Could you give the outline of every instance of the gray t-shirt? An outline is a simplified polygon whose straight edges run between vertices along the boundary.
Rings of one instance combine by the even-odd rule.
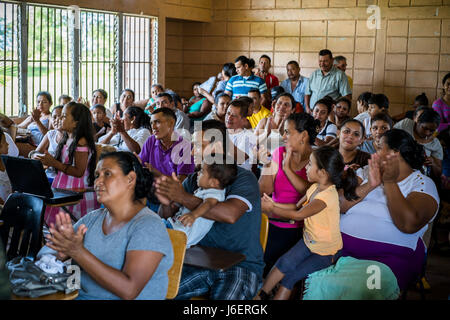
[[[424,147],[427,157],[432,156],[437,159],[442,160],[443,160],[443,150],[439,140],[435,137],[429,142],[424,144],[420,144]],[[410,119],[406,118],[401,121],[395,124],[393,128],[400,129],[401,129],[407,132],[414,138],[414,132],[413,134],[414,126],[414,121]]]
[[[173,251],[171,241],[166,228],[161,218],[153,212],[147,207],[145,207],[125,225],[120,229],[108,235],[103,234],[102,224],[105,218],[108,213],[108,209],[100,209],[93,211],[82,218],[75,224],[74,228],[77,229],[79,225],[84,224],[88,229],[85,235],[84,242],[85,248],[104,263],[118,270],[122,270],[127,252],[134,250],[144,250],[160,252],[164,255],[159,265],[151,278],[136,299],[139,300],[160,300],[165,299],[168,286],[168,271],[171,267],[173,262]],[[79,293],[80,299],[88,299],[111,300],[120,298],[102,287],[90,277],[87,273],[81,270],[81,289]]]

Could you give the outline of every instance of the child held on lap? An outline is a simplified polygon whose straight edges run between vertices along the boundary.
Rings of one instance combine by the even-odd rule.
[[[203,218],[202,217],[205,213],[218,203],[225,200],[225,188],[229,185],[233,183],[237,175],[237,165],[232,162],[221,164],[216,163],[208,164],[203,162],[201,168],[197,176],[197,181],[198,189],[193,193],[197,197],[203,199],[203,203],[191,212],[185,207],[181,207],[174,217],[168,218],[166,222],[167,227],[185,232],[187,236],[187,248],[198,243],[210,230],[215,221]]]
[[[258,298],[267,299],[268,295],[278,282],[282,284],[274,299],[288,299],[295,284],[312,273],[330,266],[339,256],[343,245],[340,231],[339,220],[340,216],[339,195],[337,189],[344,188],[344,197],[349,200],[357,199],[356,191],[357,179],[355,172],[350,168],[344,170],[344,163],[342,155],[334,148],[330,146],[323,146],[313,151],[307,166],[307,172],[308,180],[313,183],[304,196],[296,205],[275,203],[266,193],[262,200],[262,211],[271,212],[287,219],[304,220],[304,227],[303,238],[286,253],[280,257],[266,279]]]

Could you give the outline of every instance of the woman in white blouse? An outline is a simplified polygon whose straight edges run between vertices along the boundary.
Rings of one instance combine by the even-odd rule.
[[[133,106],[127,108],[124,112],[121,120],[117,113],[112,122],[112,127],[109,133],[101,137],[98,142],[102,144],[108,144],[114,146],[119,151],[128,151],[138,153],[140,152],[142,147],[145,142],[151,135],[150,128],[150,118],[141,108]]]
[[[393,129],[385,133],[382,139],[382,149],[373,155],[366,170],[359,171],[363,182],[357,189],[357,193],[361,198],[357,201],[349,202],[341,198],[341,212],[346,212],[341,217],[341,230],[343,242],[343,256],[351,256],[358,259],[374,260],[385,264],[394,272],[401,290],[405,289],[420,273],[424,262],[426,249],[422,238],[429,224],[435,217],[438,209],[439,199],[438,193],[434,182],[419,171],[425,160],[423,147],[415,142],[413,138],[403,130]]]

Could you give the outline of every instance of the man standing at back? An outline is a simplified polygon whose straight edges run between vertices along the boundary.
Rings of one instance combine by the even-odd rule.
[[[345,73],[346,72],[347,64],[347,58],[341,55],[340,56],[334,57],[334,66],[339,69]],[[353,89],[353,81],[351,77],[347,75],[347,76],[349,83],[351,89]]]
[[[225,90],[225,93],[232,97],[233,100],[241,96],[248,96],[249,89],[255,88],[259,90],[262,97],[261,104],[265,106],[268,100],[270,105],[270,96],[266,84],[264,80],[257,76],[253,75],[252,70],[252,64],[254,67],[254,61],[249,59],[244,56],[240,56],[235,60],[235,64],[237,75],[230,78],[230,79],[227,83]]]
[[[287,92],[291,94],[294,98],[296,102],[300,103],[306,113],[305,104],[305,92],[308,82],[308,78],[304,77],[300,75],[300,68],[299,64],[295,61],[289,61],[286,67],[287,74],[288,78],[281,82],[281,87]]]
[[[258,70],[255,74],[264,80],[269,91],[274,87],[279,85],[279,81],[277,77],[269,72],[269,71],[271,67],[271,61],[270,57],[264,54],[260,57]]]
[[[351,101],[352,97],[352,94],[348,79],[345,73],[338,69],[333,64],[333,57],[331,51],[327,49],[324,49],[319,52],[319,68],[312,73],[305,91],[305,108],[306,112],[311,113],[314,106],[317,101],[327,95],[336,100],[341,97],[345,97]]]

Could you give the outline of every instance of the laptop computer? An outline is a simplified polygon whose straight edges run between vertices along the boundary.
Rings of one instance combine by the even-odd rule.
[[[83,193],[62,189],[52,188],[47,178],[42,164],[39,160],[1,155],[1,158],[5,166],[12,187],[12,191],[31,194],[41,198],[48,204],[54,205],[72,202],[75,202],[83,198]]]

